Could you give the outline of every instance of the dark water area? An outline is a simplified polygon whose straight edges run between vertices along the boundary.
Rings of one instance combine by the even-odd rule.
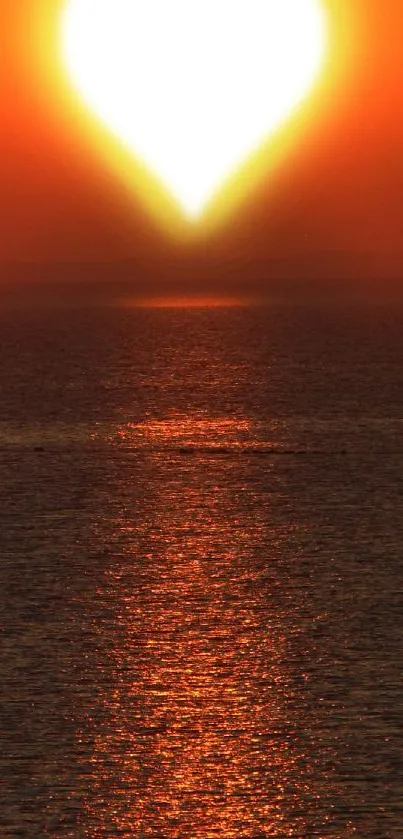
[[[109,839],[264,839],[268,837],[388,839],[403,835],[403,309],[375,306],[307,307],[6,312],[0,313],[0,690],[0,838]]]

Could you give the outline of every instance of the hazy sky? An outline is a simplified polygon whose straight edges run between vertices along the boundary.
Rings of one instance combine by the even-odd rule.
[[[72,108],[67,83],[58,62],[56,33],[60,0],[0,0],[2,40],[6,42],[5,79],[1,81],[1,201],[0,260],[106,260],[134,258],[152,270],[167,260],[197,264],[198,259],[213,264],[216,274],[223,262],[235,265],[247,275],[252,263],[260,263],[268,258],[290,255],[296,257],[327,251],[345,251],[353,254],[370,253],[396,275],[403,266],[403,246],[400,238],[403,213],[403,70],[401,47],[403,27],[403,0],[324,0],[333,32],[338,34],[333,43],[333,69],[300,133],[296,135],[285,158],[275,172],[268,172],[221,228],[196,246],[172,241],[156,219],[147,213],[135,192],[126,189],[107,166],[86,131],[80,110]]]

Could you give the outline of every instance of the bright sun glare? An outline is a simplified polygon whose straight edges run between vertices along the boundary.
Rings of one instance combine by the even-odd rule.
[[[85,101],[101,120],[162,182],[180,203],[187,217],[196,219],[227,178],[282,124],[309,91],[321,66],[325,50],[325,21],[320,0],[67,0],[62,17],[62,45],[64,59],[70,75]]]

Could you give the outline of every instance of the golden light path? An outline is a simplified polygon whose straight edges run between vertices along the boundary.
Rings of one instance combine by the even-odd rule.
[[[326,50],[326,28],[324,12],[320,0],[154,0],[68,0],[63,9],[61,25],[63,59],[72,80],[87,105],[139,161],[156,176],[180,204],[186,218],[196,221],[203,213],[207,204],[233,174],[287,119],[310,91],[322,65]]]

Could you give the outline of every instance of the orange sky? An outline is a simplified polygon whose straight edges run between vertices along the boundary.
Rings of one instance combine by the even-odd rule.
[[[61,0],[0,0],[2,39],[6,41],[5,79],[1,81],[0,179],[2,196],[0,238],[0,260],[108,260],[134,258],[151,271],[167,262],[208,263],[217,275],[223,262],[247,276],[250,264],[260,264],[274,257],[304,258],[323,251],[371,254],[395,276],[403,275],[403,246],[401,235],[403,216],[403,66],[400,42],[403,29],[403,0],[325,0],[335,32],[342,22],[347,30],[339,32],[337,50],[347,63],[325,88],[310,120],[277,170],[268,174],[222,226],[196,246],[172,241],[155,218],[149,215],[136,195],[127,191],[101,160],[84,130],[79,114],[73,113],[56,59],[52,62],[52,36]],[[39,17],[42,41],[38,36]],[[47,39],[42,35],[47,25]]]

